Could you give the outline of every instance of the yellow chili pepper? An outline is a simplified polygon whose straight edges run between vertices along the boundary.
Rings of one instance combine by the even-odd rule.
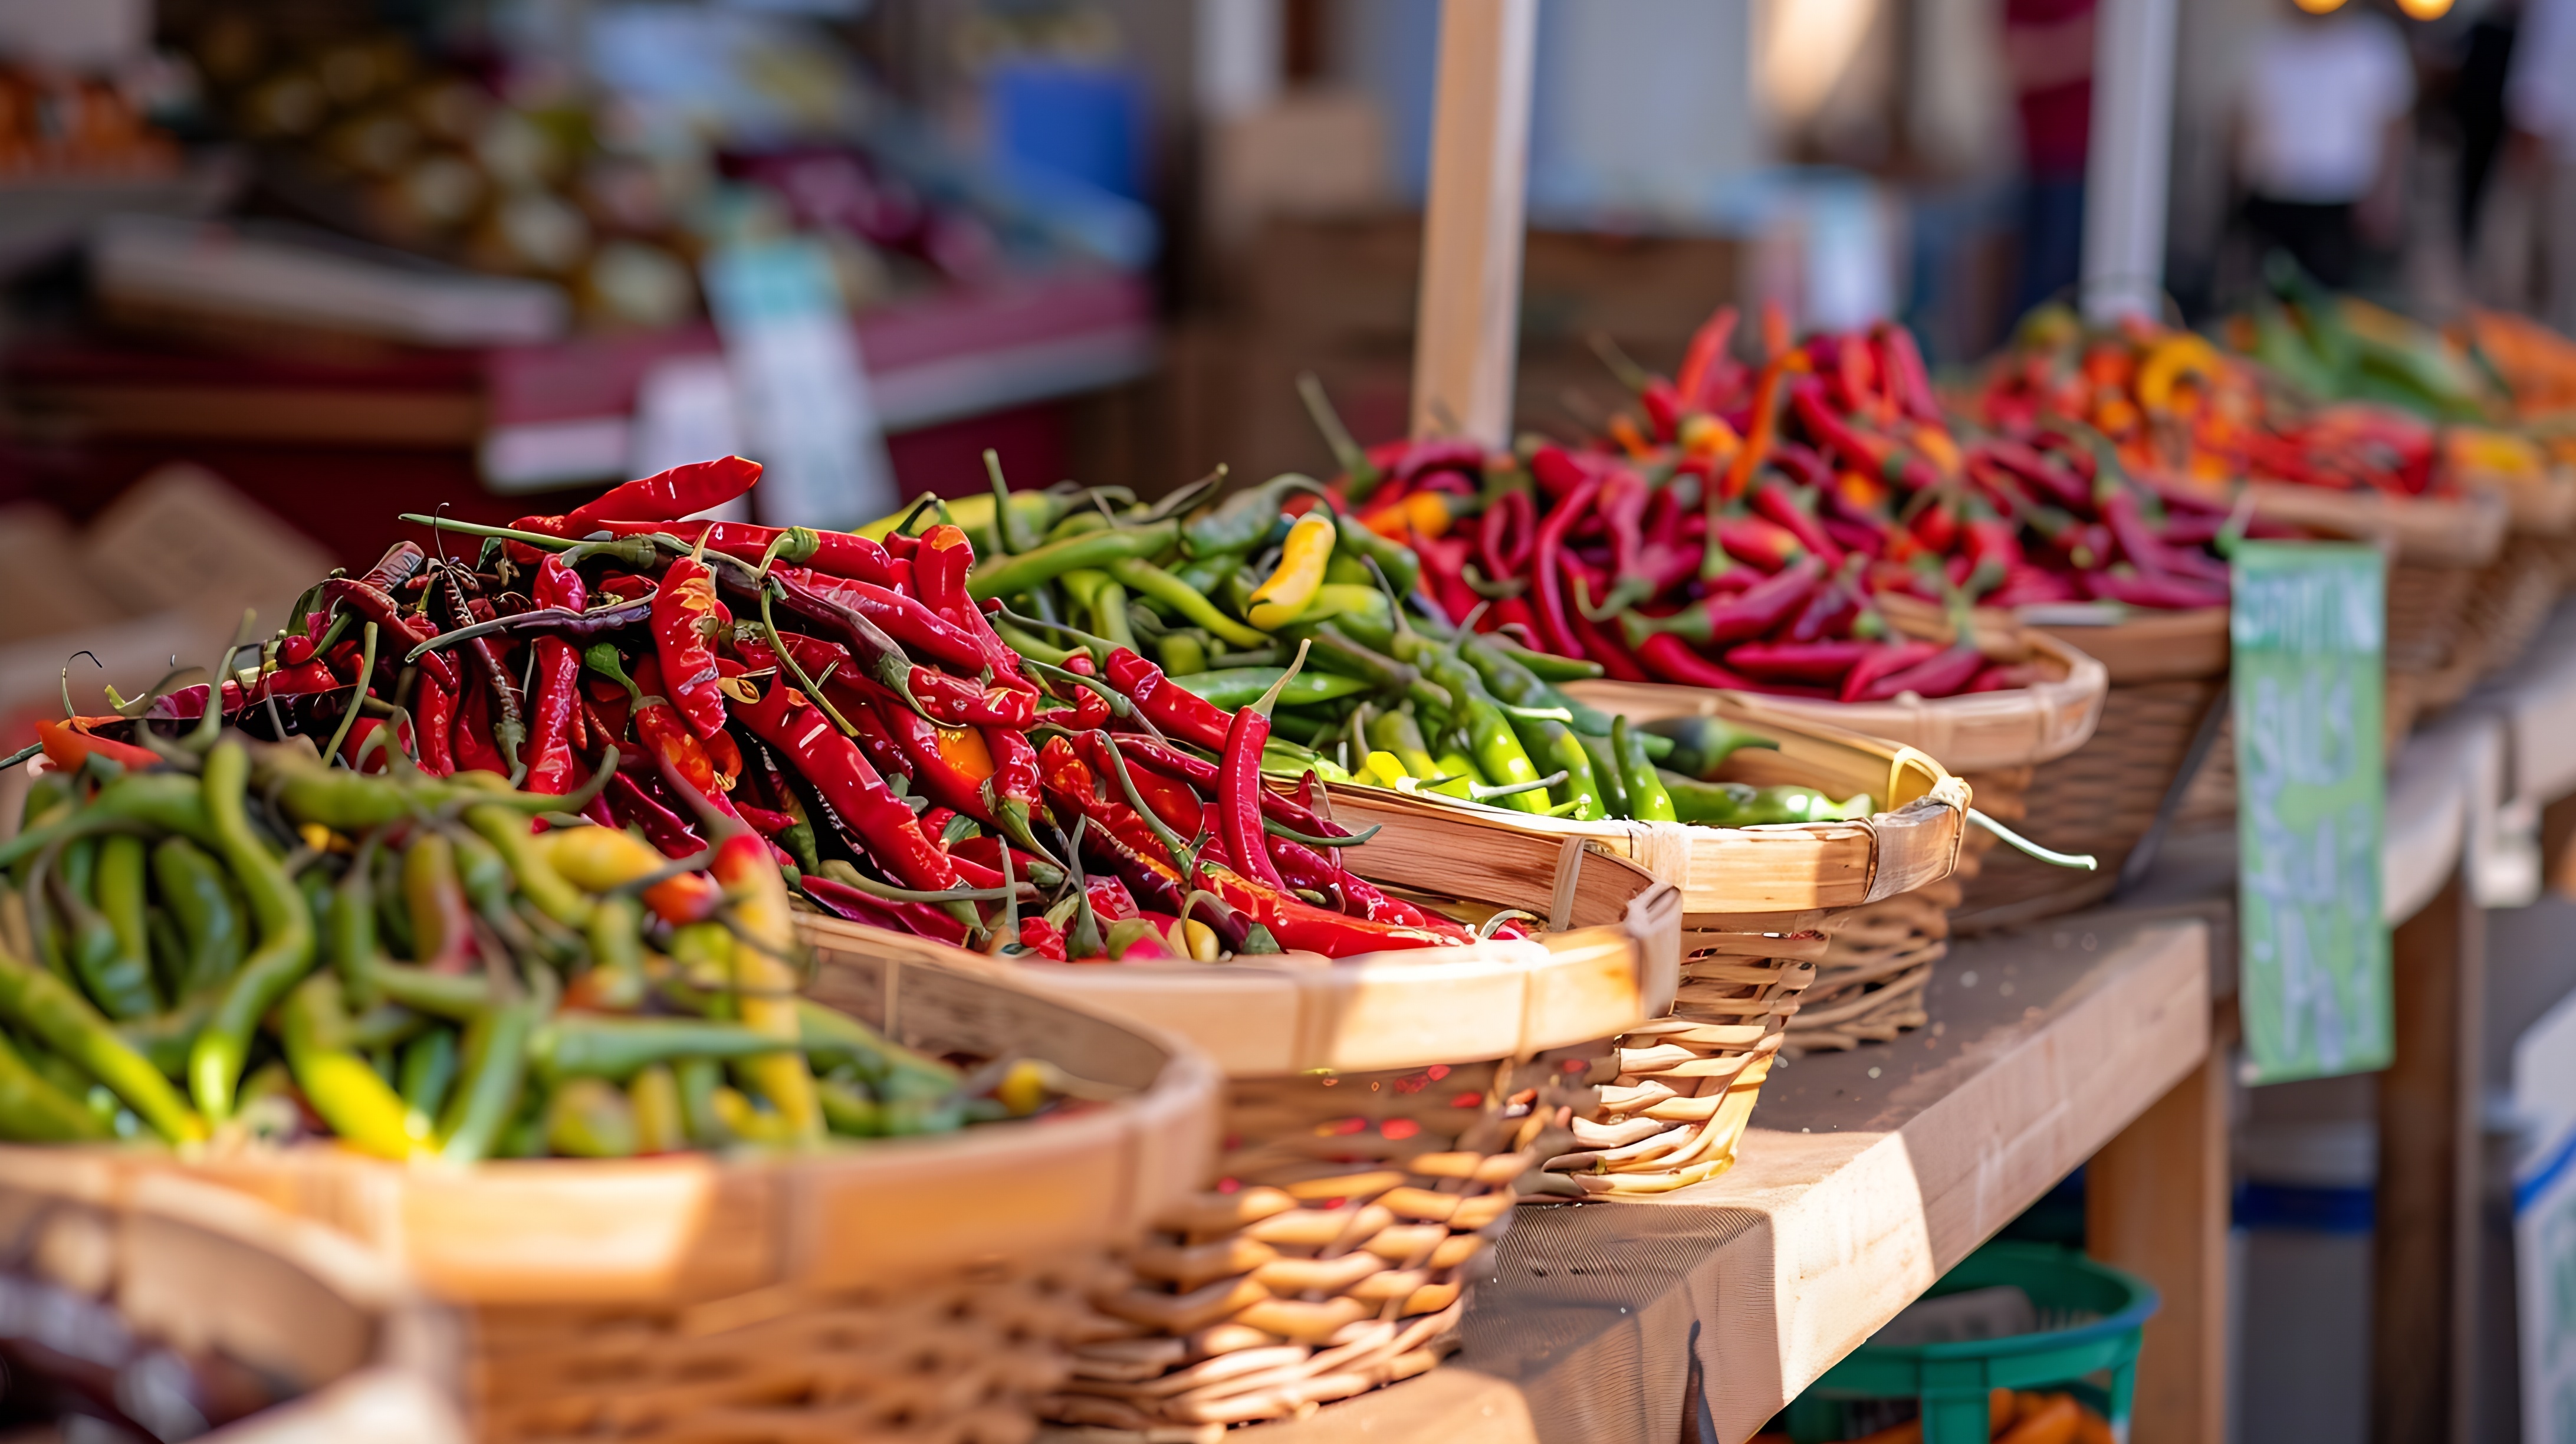
[[[1680,431],[1680,438],[1685,449],[1694,456],[1731,458],[1742,440],[1723,418],[1703,413],[1694,413],[1683,420]]]
[[[2161,413],[2171,411],[2177,386],[2187,375],[2198,380],[2204,388],[2217,379],[2225,365],[2215,348],[2196,332],[2174,332],[2155,342],[2139,365],[2134,388],[2138,404],[2149,412]]]
[[[1268,631],[1297,618],[1320,587],[1338,535],[1330,512],[1318,509],[1298,519],[1286,537],[1277,569],[1251,595],[1245,620],[1253,627]]]

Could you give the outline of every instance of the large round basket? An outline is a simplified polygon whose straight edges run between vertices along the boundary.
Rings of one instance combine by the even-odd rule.
[[[99,1438],[196,1437],[214,1444],[290,1444],[303,1440],[366,1439],[391,1444],[463,1444],[468,1436],[459,1406],[461,1321],[418,1296],[397,1268],[320,1224],[294,1218],[237,1193],[167,1174],[134,1170],[104,1153],[0,1147],[0,1230],[11,1264],[0,1280],[8,1316],[8,1393],[18,1417],[77,1412]]]
[[[1038,1122],[983,1125],[945,1136],[873,1141],[802,1158],[733,1159],[694,1154],[619,1161],[503,1161],[458,1171],[380,1163],[331,1147],[296,1148],[173,1167],[336,1226],[393,1261],[470,1319],[464,1400],[478,1440],[521,1441],[595,1435],[625,1440],[868,1439],[1020,1444],[1035,1433],[1035,1401],[1065,1378],[1073,1345],[1110,1327],[1088,1307],[1110,1246],[1129,1242],[1197,1182],[1215,1134],[1217,1077],[1205,1060],[1170,1038],[1013,982],[894,961],[874,972],[868,990],[826,989],[826,998],[924,1053],[1038,1059],[1096,1087],[1106,1101]]]
[[[888,960],[935,964],[978,975],[1020,974],[1057,993],[1165,1027],[1206,1049],[1228,1075],[1223,1148],[1195,1194],[1168,1208],[1095,1305],[1124,1324],[1120,1336],[1085,1345],[1049,1416],[1089,1438],[1142,1440],[1210,1438],[1230,1424],[1282,1418],[1430,1369],[1450,1347],[1469,1282],[1508,1223],[1517,1182],[1574,1143],[1566,1129],[1608,1071],[1609,1039],[1670,1004],[1677,972],[1679,897],[1633,863],[1576,848],[1551,862],[1552,926],[1535,939],[1340,958],[1293,955],[1223,964],[1064,965],[1012,963],[842,921],[810,921],[822,997],[863,993]],[[1493,904],[1525,893],[1491,893],[1450,879],[1437,895]],[[1357,864],[1377,843],[1344,852]]]

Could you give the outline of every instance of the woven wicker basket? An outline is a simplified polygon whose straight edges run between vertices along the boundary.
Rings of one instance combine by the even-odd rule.
[[[1664,704],[1726,719],[1780,745],[1735,753],[1725,775],[1754,784],[1798,783],[1842,795],[1866,790],[1890,806],[1860,822],[1730,828],[1563,820],[1460,807],[1375,789],[1346,788],[1335,795],[1342,820],[1384,828],[1370,848],[1398,882],[1450,873],[1467,856],[1520,862],[1520,874],[1499,879],[1542,897],[1548,856],[1579,844],[1627,853],[1682,886],[1682,980],[1671,1015],[1628,1030],[1599,1115],[1573,1123],[1582,1151],[1550,1161],[1549,1170],[1588,1194],[1642,1194],[1682,1187],[1728,1168],[1772,1060],[1782,1051],[1853,1046],[1921,1023],[1921,993],[1946,946],[1949,875],[1959,855],[1968,788],[1922,753],[1769,710],[1766,698],[1665,688]],[[1820,985],[1826,1016],[1810,1024]]]
[[[1005,980],[879,959],[860,987],[825,957],[816,994],[927,1053],[1037,1057],[1078,1077],[1133,1093],[1031,1125],[998,1124],[920,1140],[881,1140],[803,1159],[727,1160],[698,1154],[620,1161],[502,1161],[456,1171],[385,1164],[321,1146],[186,1165],[187,1172],[334,1225],[406,1267],[428,1292],[465,1310],[471,1322],[464,1392],[477,1439],[507,1442],[599,1434],[627,1440],[930,1440],[1013,1444],[1033,1437],[1035,1401],[1065,1377],[1073,1344],[1112,1328],[1088,1307],[1111,1245],[1127,1242],[1195,1181],[1214,1135],[1217,1075],[1184,1045]]]
[[[1215,1056],[1230,1078],[1220,1157],[1198,1193],[1159,1214],[1152,1233],[1092,1301],[1122,1327],[1080,1349],[1071,1381],[1046,1410],[1070,1432],[1101,1439],[1193,1439],[1236,1423],[1281,1418],[1430,1369],[1452,1344],[1468,1283],[1507,1224],[1518,1181],[1573,1142],[1565,1127],[1606,1074],[1610,1037],[1668,1005],[1676,985],[1679,900],[1674,890],[1622,859],[1548,841],[1537,884],[1506,883],[1465,836],[1451,838],[1438,896],[1483,900],[1554,898],[1550,928],[1538,939],[1337,959],[1292,955],[1222,965],[1011,963],[835,920],[812,923],[823,992],[864,992],[877,961],[892,956],[982,975],[1020,976],[1046,989],[1177,1032]],[[1344,856],[1381,885],[1405,886],[1369,862],[1392,854],[1375,841]]]
[[[38,1415],[55,1389],[83,1399],[87,1414],[110,1408],[126,1417],[104,1437],[138,1438],[128,1425],[169,1438],[187,1437],[213,1419],[222,1427],[196,1436],[214,1444],[283,1444],[322,1439],[367,1439],[392,1444],[462,1444],[467,1437],[457,1401],[460,1320],[417,1296],[398,1270],[321,1225],[289,1217],[237,1193],[174,1176],[139,1172],[106,1155],[8,1146],[0,1149],[0,1240],[13,1264],[0,1282],[9,1317],[9,1395],[19,1417]],[[282,1401],[240,1414],[268,1397]]]

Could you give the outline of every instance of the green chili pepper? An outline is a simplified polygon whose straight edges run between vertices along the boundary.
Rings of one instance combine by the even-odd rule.
[[[568,927],[581,928],[588,924],[593,906],[590,897],[561,876],[544,851],[534,846],[529,817],[512,809],[482,804],[466,809],[464,822],[497,850],[516,879],[518,889],[547,916]]]
[[[148,963],[152,953],[148,926],[146,873],[149,847],[142,837],[132,834],[113,834],[101,841],[95,885],[97,904],[125,955]]]
[[[545,1108],[545,1141],[550,1151],[561,1156],[592,1158],[632,1157],[639,1149],[639,1133],[634,1111],[623,1089],[597,1077],[571,1078],[553,1092]]]
[[[442,1110],[459,1071],[456,1032],[446,1027],[432,1027],[404,1047],[399,1072],[399,1091],[406,1108],[419,1119],[434,1121]]]
[[[631,895],[617,894],[597,898],[587,931],[593,966],[605,974],[604,980],[591,985],[605,1006],[630,1009],[642,1003],[648,984],[643,965],[641,934],[643,911],[640,902]]]
[[[6,1038],[0,1035],[0,1136],[16,1142],[44,1143],[97,1141],[112,1137],[115,1130],[77,1098],[62,1091],[32,1067]]]
[[[1397,758],[1409,776],[1424,781],[1441,774],[1413,713],[1405,708],[1381,713],[1372,719],[1366,730],[1371,748],[1389,753]]]
[[[187,981],[188,953],[186,942],[168,910],[158,905],[147,905],[145,917],[147,944],[153,969],[162,997],[183,996]]]
[[[1627,718],[1623,714],[1614,721],[1610,747],[1620,776],[1629,796],[1629,817],[1643,821],[1666,821],[1681,820],[1676,801],[1659,774],[1643,743],[1643,735],[1629,727]]]
[[[421,1150],[426,1140],[426,1121],[407,1107],[405,1101],[348,1042],[348,1022],[342,1007],[339,977],[327,970],[314,972],[292,990],[281,1010],[280,1027],[289,1066],[304,1097],[343,1142],[364,1152],[391,1159],[404,1159]]]
[[[202,778],[204,805],[221,855],[245,888],[261,942],[232,979],[192,1049],[189,1072],[192,1092],[206,1115],[219,1121],[229,1116],[234,1093],[257,1021],[312,967],[315,951],[313,924],[299,890],[251,829],[243,804],[250,766],[247,749],[237,737],[224,737],[208,752]]]
[[[1778,748],[1777,741],[1715,717],[1698,715],[1661,719],[1645,724],[1644,731],[1670,738],[1675,745],[1662,763],[1672,771],[1701,780],[1711,779],[1734,751],[1749,748]]]
[[[128,773],[105,784],[87,805],[41,822],[0,846],[0,866],[11,866],[57,842],[99,835],[138,823],[205,842],[214,839],[204,810],[198,779],[177,771]]]
[[[352,999],[360,1008],[374,1005],[377,989],[374,967],[380,956],[376,927],[377,911],[373,895],[372,853],[379,844],[373,835],[364,844],[329,897],[327,917],[331,960]]]
[[[1376,562],[1396,596],[1401,597],[1413,592],[1419,580],[1420,559],[1411,548],[1371,530],[1346,512],[1336,515],[1338,536],[1337,552],[1347,551]],[[1352,580],[1373,586],[1373,578],[1362,576]]]
[[[369,968],[371,986],[389,1000],[420,1012],[459,1021],[470,1021],[492,1006],[491,984],[480,974],[438,972],[378,958]]]
[[[827,1079],[817,1081],[817,1093],[829,1131],[837,1135],[855,1137],[881,1136],[886,1131],[882,1107],[858,1088],[846,1082]]]
[[[1198,594],[1208,596],[1218,593],[1228,578],[1243,569],[1242,557],[1231,552],[1185,560],[1168,573],[1184,586]]]
[[[430,1016],[393,1003],[381,1002],[350,1018],[348,1039],[350,1048],[366,1051],[396,1048],[437,1025]],[[394,1072],[388,1058],[380,1069],[390,1078]]]
[[[393,848],[380,848],[372,864],[373,876],[370,889],[377,906],[377,926],[380,942],[389,947],[395,956],[417,957],[416,942],[404,890],[404,855]]]
[[[187,1060],[196,1037],[213,1008],[215,996],[202,994],[152,1017],[116,1024],[119,1037],[144,1057],[164,1076],[178,1081],[185,1078]]]
[[[1576,734],[1590,761],[1603,804],[1613,818],[1635,818],[1634,804],[1612,739]],[[1619,724],[1614,721],[1614,732]]]
[[[1467,633],[1462,635],[1457,648],[1494,698],[1512,705],[1537,709],[1564,707],[1570,715],[1574,729],[1590,736],[1609,736],[1611,729],[1611,716],[1565,696],[1497,648],[1482,634]]]
[[[164,1137],[177,1143],[205,1138],[207,1126],[149,1060],[122,1039],[87,1001],[56,977],[19,961],[0,955],[0,1012],[29,1030],[56,1053],[111,1089]]]
[[[811,1000],[798,1000],[799,1047],[819,1060],[850,1065],[881,1097],[946,1097],[959,1087],[963,1076],[948,1064],[891,1041],[859,1019]]]
[[[1245,667],[1224,669],[1169,679],[1175,684],[1222,709],[1233,711],[1260,699],[1286,672],[1276,667]],[[1281,706],[1310,705],[1371,691],[1367,683],[1355,678],[1316,671],[1302,671],[1289,681],[1277,700]]]
[[[22,834],[70,814],[77,803],[71,777],[57,768],[32,779],[22,803],[20,829]]]
[[[610,1015],[564,1014],[537,1026],[528,1049],[540,1076],[549,1079],[580,1075],[623,1080],[647,1065],[688,1057],[739,1059],[783,1051],[780,1038],[740,1025],[671,1018],[633,1018]]]
[[[1484,778],[1499,787],[1534,782],[1543,775],[1468,664],[1453,655],[1431,653],[1430,678],[1455,698],[1454,720],[1458,730],[1465,734],[1467,750]],[[1500,800],[1503,807],[1542,815],[1551,804],[1540,790],[1514,792]]]
[[[1099,584],[1092,591],[1088,606],[1092,630],[1115,645],[1132,651],[1137,650],[1137,640],[1127,610],[1127,595],[1124,587],[1103,573]]]
[[[498,851],[472,832],[457,832],[450,835],[459,882],[470,904],[487,919],[510,913],[512,879],[509,867]]]
[[[1601,664],[1593,661],[1562,657],[1525,648],[1495,633],[1478,634],[1488,648],[1519,665],[1543,682],[1551,684],[1600,678],[1605,670]]]
[[[1167,676],[1186,676],[1206,670],[1208,663],[1206,646],[1198,634],[1188,631],[1175,631],[1165,635],[1157,644],[1158,659]]]
[[[468,1027],[460,1067],[461,1082],[440,1116],[441,1157],[453,1163],[474,1163],[491,1154],[517,1113],[525,1075],[529,1037],[550,1006],[550,1000],[523,997],[485,1009]]]
[[[57,880],[57,893],[69,922],[67,945],[72,968],[86,991],[109,1017],[119,1020],[143,1019],[159,1011],[147,958],[126,953],[114,927],[78,893],[67,876]]]
[[[1209,600],[1203,587],[1195,588],[1182,578],[1143,559],[1131,557],[1110,562],[1107,573],[1137,595],[1168,606],[1190,622],[1235,646],[1246,648],[1267,645],[1268,635],[1227,615]]]
[[[1579,820],[1601,820],[1610,817],[1589,753],[1578,735],[1565,723],[1549,720],[1534,720],[1510,716],[1510,725],[1535,766],[1565,773],[1565,780],[1553,789],[1553,801],[1559,805],[1572,804],[1571,816]]]
[[[156,846],[153,855],[154,880],[160,895],[175,918],[187,944],[187,964],[183,985],[175,991],[182,996],[214,987],[229,979],[239,967],[247,949],[247,922],[232,883],[216,860],[186,837],[169,837]]]
[[[1288,496],[1301,491],[1323,496],[1323,486],[1310,477],[1291,471],[1230,496],[1181,530],[1182,549],[1191,557],[1243,552],[1260,543],[1271,531]]]
[[[719,1147],[734,1140],[732,1132],[724,1122],[715,1105],[715,1096],[723,1087],[722,1065],[718,1060],[707,1058],[681,1058],[671,1065],[681,1102],[682,1114],[689,1139],[703,1147]]]
[[[977,565],[969,575],[968,592],[976,601],[1025,593],[1076,568],[1100,568],[1122,557],[1150,557],[1168,548],[1179,533],[1177,523],[1165,522],[1143,526],[1111,529],[1068,538],[1015,556]]]

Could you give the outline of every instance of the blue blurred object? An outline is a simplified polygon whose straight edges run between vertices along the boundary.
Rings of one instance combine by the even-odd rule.
[[[1143,78],[1132,69],[1121,65],[1080,63],[1039,57],[1013,57],[996,62],[985,74],[984,96],[994,159],[1005,166],[1053,171],[1130,200],[1144,200],[1146,185],[1146,102]]]

